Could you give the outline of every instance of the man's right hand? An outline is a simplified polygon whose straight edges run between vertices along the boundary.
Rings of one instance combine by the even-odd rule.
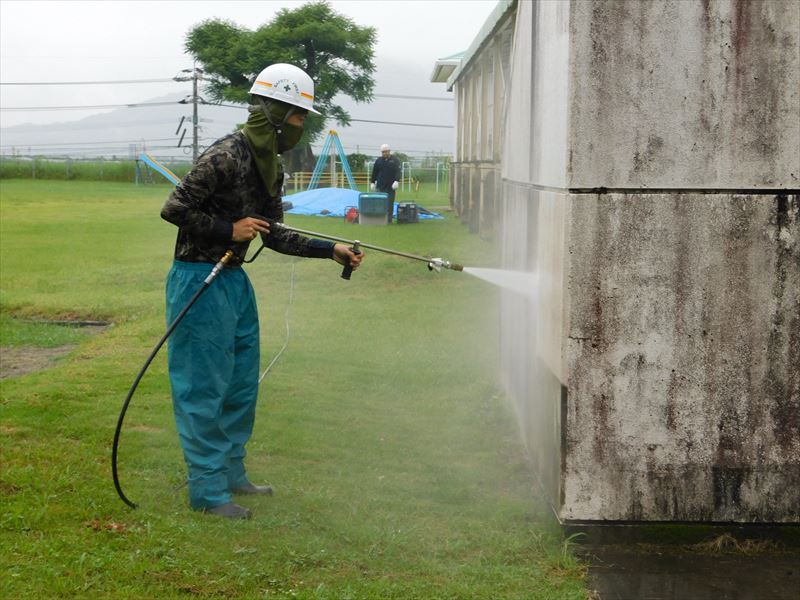
[[[269,223],[261,219],[250,217],[246,217],[234,223],[233,228],[232,241],[237,242],[248,242],[254,239],[261,233],[269,234]]]
[[[370,189],[371,191],[375,191],[376,189],[376,185],[374,182],[370,184]]]

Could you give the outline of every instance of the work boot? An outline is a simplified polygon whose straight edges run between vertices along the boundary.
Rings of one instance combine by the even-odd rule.
[[[210,508],[205,510],[205,512],[230,519],[250,519],[253,513],[248,509],[232,502],[228,502],[228,503]]]
[[[243,485],[230,489],[231,494],[244,495],[260,495],[273,496],[273,489],[270,485],[262,486],[257,486],[248,481]]]

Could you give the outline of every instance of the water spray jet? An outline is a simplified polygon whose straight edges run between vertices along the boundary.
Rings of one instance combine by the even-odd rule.
[[[467,267],[462,269],[464,272],[502,288],[512,291],[523,296],[534,297],[536,291],[539,286],[539,281],[536,274],[530,272],[510,270],[485,268]]]

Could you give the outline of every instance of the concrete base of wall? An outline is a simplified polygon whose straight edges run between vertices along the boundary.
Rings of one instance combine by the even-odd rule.
[[[536,472],[560,518],[567,521],[800,522],[800,195],[679,193],[570,194],[505,183],[502,236],[504,267],[537,273],[541,285],[532,300],[504,292],[501,329],[505,386],[515,404]]]
[[[670,194],[573,195],[569,223],[568,331],[565,342],[568,367],[563,519],[800,522],[800,207],[800,195]]]

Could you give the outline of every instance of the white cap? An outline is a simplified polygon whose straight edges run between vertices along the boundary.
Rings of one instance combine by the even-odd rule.
[[[381,144],[380,151],[382,152],[386,151],[390,151],[390,146],[387,144],[383,144],[382,146]]]
[[[313,108],[314,92],[314,84],[310,76],[304,71],[296,66],[283,63],[278,63],[270,66],[261,71],[250,89],[250,93],[264,97],[273,99],[305,109],[312,113],[321,114]]]

